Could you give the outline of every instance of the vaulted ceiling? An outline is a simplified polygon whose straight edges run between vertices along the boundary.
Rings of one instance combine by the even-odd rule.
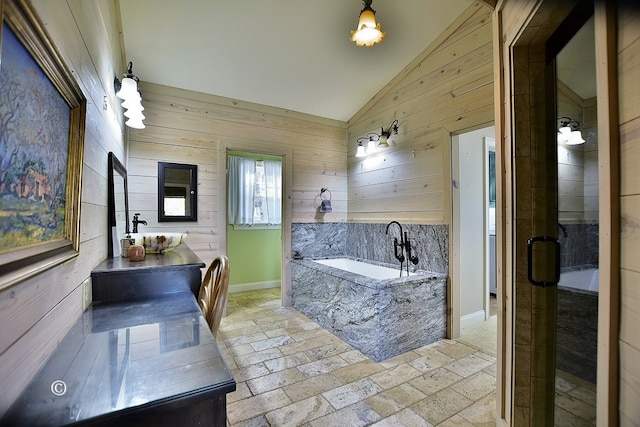
[[[144,82],[149,82],[292,110],[332,119],[347,121],[447,28],[474,0],[374,0],[371,6],[376,10],[376,17],[386,35],[383,42],[372,47],[357,47],[349,39],[356,26],[363,3],[358,0],[231,0],[119,0],[126,60],[133,61],[135,74]]]

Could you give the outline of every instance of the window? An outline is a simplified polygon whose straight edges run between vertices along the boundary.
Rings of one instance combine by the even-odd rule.
[[[281,175],[282,169],[280,160],[259,160],[252,158],[228,155],[228,192],[227,196],[228,210],[228,224],[249,226],[258,225],[281,225]]]

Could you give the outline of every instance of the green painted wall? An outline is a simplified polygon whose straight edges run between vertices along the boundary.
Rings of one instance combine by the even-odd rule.
[[[241,284],[280,280],[281,276],[281,229],[250,229],[234,230],[233,225],[227,225],[227,254],[230,265],[230,286]]]
[[[279,281],[281,277],[281,229],[268,229],[257,227],[249,229],[243,229],[235,230],[232,225],[227,225],[227,254],[230,265],[230,286],[236,285],[274,281]],[[267,160],[281,160],[281,156],[275,156],[237,151],[229,151],[228,154],[244,157]]]

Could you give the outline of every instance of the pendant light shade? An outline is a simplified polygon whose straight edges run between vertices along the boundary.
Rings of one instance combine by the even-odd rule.
[[[360,13],[357,30],[351,32],[351,41],[355,42],[357,46],[365,46],[370,47],[377,43],[381,43],[386,33],[381,31],[380,23],[376,23],[375,12],[371,7],[372,0],[363,0],[364,7]]]

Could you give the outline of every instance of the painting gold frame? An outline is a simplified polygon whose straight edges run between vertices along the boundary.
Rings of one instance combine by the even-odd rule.
[[[69,106],[70,116],[66,173],[66,189],[64,205],[65,217],[63,238],[56,239],[5,251],[0,256],[0,289],[4,289],[71,259],[77,256],[79,251],[81,190],[86,109],[86,99],[72,74],[67,67],[30,3],[26,0],[0,0],[0,12],[4,22],[16,35],[23,46],[31,55]],[[0,42],[3,37],[0,30]]]

